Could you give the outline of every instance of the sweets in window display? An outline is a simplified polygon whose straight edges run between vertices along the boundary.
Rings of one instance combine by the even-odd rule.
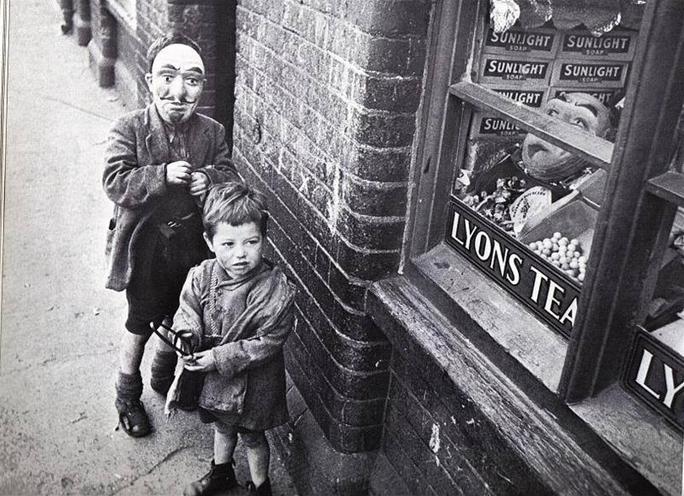
[[[582,200],[581,191],[602,191],[605,174],[578,157],[532,134],[527,134],[521,145],[497,151],[494,155],[494,159],[478,164],[473,171],[463,171],[457,182],[461,199],[467,205],[511,235],[526,243],[541,241],[552,236],[554,232],[561,232],[565,237],[581,239],[586,254],[590,248],[591,234],[596,217],[595,209]],[[542,107],[542,111],[599,137],[607,137],[612,129],[609,109],[597,97],[584,93],[564,93],[550,100]]]

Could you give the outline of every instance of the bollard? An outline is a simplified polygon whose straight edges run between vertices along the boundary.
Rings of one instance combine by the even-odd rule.
[[[63,18],[63,24],[60,26],[63,34],[66,34],[72,31],[73,25],[73,17],[74,11],[73,0],[60,0],[60,7],[62,12]]]
[[[76,9],[76,15],[74,23],[76,28],[77,45],[86,47],[92,36],[90,5],[89,0],[77,0]]]

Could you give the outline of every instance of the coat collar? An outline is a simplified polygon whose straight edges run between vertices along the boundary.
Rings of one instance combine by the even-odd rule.
[[[163,122],[153,102],[146,108],[144,124],[147,132],[146,141],[146,145],[150,156],[157,160],[164,162],[169,160],[170,156],[170,149]],[[206,165],[201,163],[211,144],[210,128],[206,119],[200,118],[196,112],[191,117],[187,124],[188,131],[187,140],[187,148],[190,156],[188,161],[196,168]]]

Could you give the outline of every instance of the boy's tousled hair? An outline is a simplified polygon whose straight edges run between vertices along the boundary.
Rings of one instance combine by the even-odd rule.
[[[152,43],[148,49],[147,54],[148,72],[152,71],[153,62],[161,50],[170,45],[175,44],[181,44],[186,45],[194,49],[201,57],[202,53],[198,44],[190,38],[180,33],[169,33],[158,38]]]
[[[203,221],[204,229],[209,239],[213,239],[218,224],[222,222],[235,226],[251,222],[255,223],[259,226],[262,236],[266,237],[268,215],[265,195],[259,191],[239,182],[227,182],[213,186],[208,193],[203,210]]]

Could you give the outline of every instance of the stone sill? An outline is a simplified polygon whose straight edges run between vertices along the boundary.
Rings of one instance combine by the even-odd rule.
[[[406,266],[406,276],[373,283],[368,298],[368,311],[388,337],[396,351],[405,354],[416,347],[439,365],[457,386],[465,390],[509,436],[507,441],[516,446],[516,434],[508,423],[511,416],[489,407],[498,400],[483,394],[479,388],[512,394],[515,398],[506,400],[530,417],[530,427],[538,425],[549,434],[536,445],[520,447],[521,455],[541,473],[546,473],[545,480],[557,493],[578,494],[571,479],[586,476],[590,487],[594,483],[598,494],[653,494],[656,488],[664,494],[680,494],[682,458],[682,436],[617,386],[590,400],[568,407],[556,397],[567,346],[565,340],[538,320],[511,296],[445,245],[440,245]],[[558,480],[547,479],[549,471],[543,469],[544,455],[559,449],[578,464],[573,467],[570,462]],[[481,386],[466,382],[463,370],[476,369]],[[562,491],[563,483],[571,484]]]

